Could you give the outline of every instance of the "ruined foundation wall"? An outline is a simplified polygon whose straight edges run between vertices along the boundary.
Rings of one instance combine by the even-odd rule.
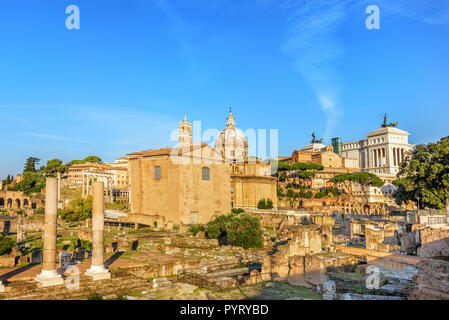
[[[439,229],[426,228],[419,230],[421,246],[417,250],[417,255],[420,257],[428,257],[445,256],[449,256],[449,230]]]
[[[417,265],[418,273],[413,279],[416,285],[416,286],[410,293],[408,298],[411,300],[439,300],[443,299],[445,300],[449,299],[449,262],[441,260],[429,259],[422,259]]]

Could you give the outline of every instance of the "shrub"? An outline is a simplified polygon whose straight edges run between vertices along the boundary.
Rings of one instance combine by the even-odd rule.
[[[281,198],[287,196],[282,192],[284,191],[280,188],[278,188],[277,191],[277,196]]]
[[[262,238],[263,232],[261,228],[260,222],[258,218],[247,214],[236,216],[232,216],[230,220],[226,225],[226,232],[228,240],[235,246],[239,246],[245,249],[254,248],[259,248],[263,246],[263,242]]]
[[[262,237],[263,233],[259,219],[248,214],[231,214],[227,215],[222,215],[209,222],[207,226],[207,237],[210,238],[219,239],[224,237],[234,245],[242,247],[246,249],[251,248],[259,248],[263,246]]]
[[[261,199],[258,203],[257,207],[260,209],[272,209],[273,207],[273,203],[271,199],[264,200],[266,199]]]
[[[230,219],[232,215],[221,215],[216,218],[208,223],[207,226],[206,230],[208,238],[217,239],[226,235],[226,223],[231,220]]]
[[[314,197],[316,198],[314,199],[320,199],[326,196],[326,193],[322,191],[318,192],[317,192]]]
[[[0,234],[0,255],[10,252],[13,247],[14,247],[16,243],[14,239],[10,237]]]
[[[330,192],[334,197],[337,197],[339,194],[338,190],[333,187],[329,187],[331,188],[327,188],[326,191],[326,195],[329,195]]]
[[[40,207],[36,209],[35,213],[38,214],[45,214],[45,210],[44,207]]]
[[[189,228],[189,232],[193,233],[193,234],[195,237],[197,233],[201,231],[205,231],[205,227],[204,226],[199,224],[196,224],[194,225]]]
[[[233,208],[231,211],[231,213],[236,214],[244,213],[245,211],[243,209],[239,209]]]
[[[71,222],[75,222],[85,220],[92,217],[92,196],[88,196],[84,198],[80,197],[74,199],[74,200],[70,201],[66,208],[58,211],[59,217],[67,221]]]
[[[267,207],[266,200],[264,199],[260,199],[262,200],[259,200],[257,207],[259,209],[266,209]]]

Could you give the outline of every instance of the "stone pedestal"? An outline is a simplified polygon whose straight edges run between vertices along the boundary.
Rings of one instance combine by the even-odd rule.
[[[50,271],[46,270],[42,270],[40,274],[36,276],[35,281],[39,282],[42,286],[43,287],[53,286],[62,285],[64,284],[64,282],[61,275],[55,270]]]
[[[91,267],[87,270],[85,274],[92,277],[95,280],[110,279],[111,276],[109,271],[104,266],[104,186],[103,182],[97,181],[93,183],[92,216],[92,244],[93,248],[92,253],[92,262]]]
[[[85,275],[92,277],[93,281],[100,280],[110,279],[111,277],[110,271],[105,268],[104,265],[102,266],[91,266],[85,273]]]
[[[46,178],[46,191],[45,214],[43,240],[43,267],[41,273],[35,277],[35,281],[39,282],[43,287],[59,285],[63,285],[63,280],[61,275],[56,272],[56,252],[57,230],[57,210],[58,202],[57,204],[58,190],[58,182],[56,178]]]

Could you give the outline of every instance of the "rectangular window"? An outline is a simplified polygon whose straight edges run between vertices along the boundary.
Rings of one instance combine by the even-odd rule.
[[[210,180],[210,168],[208,167],[202,167],[202,180]]]
[[[159,166],[155,166],[154,169],[154,179],[161,179],[161,167]]]

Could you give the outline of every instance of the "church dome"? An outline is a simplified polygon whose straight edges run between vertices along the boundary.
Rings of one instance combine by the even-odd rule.
[[[229,159],[237,160],[238,158],[243,160],[246,156],[247,150],[247,141],[243,132],[235,126],[235,119],[232,113],[231,109],[229,115],[227,118],[227,122],[226,126],[218,135],[215,142],[215,150],[220,154],[225,156]]]

